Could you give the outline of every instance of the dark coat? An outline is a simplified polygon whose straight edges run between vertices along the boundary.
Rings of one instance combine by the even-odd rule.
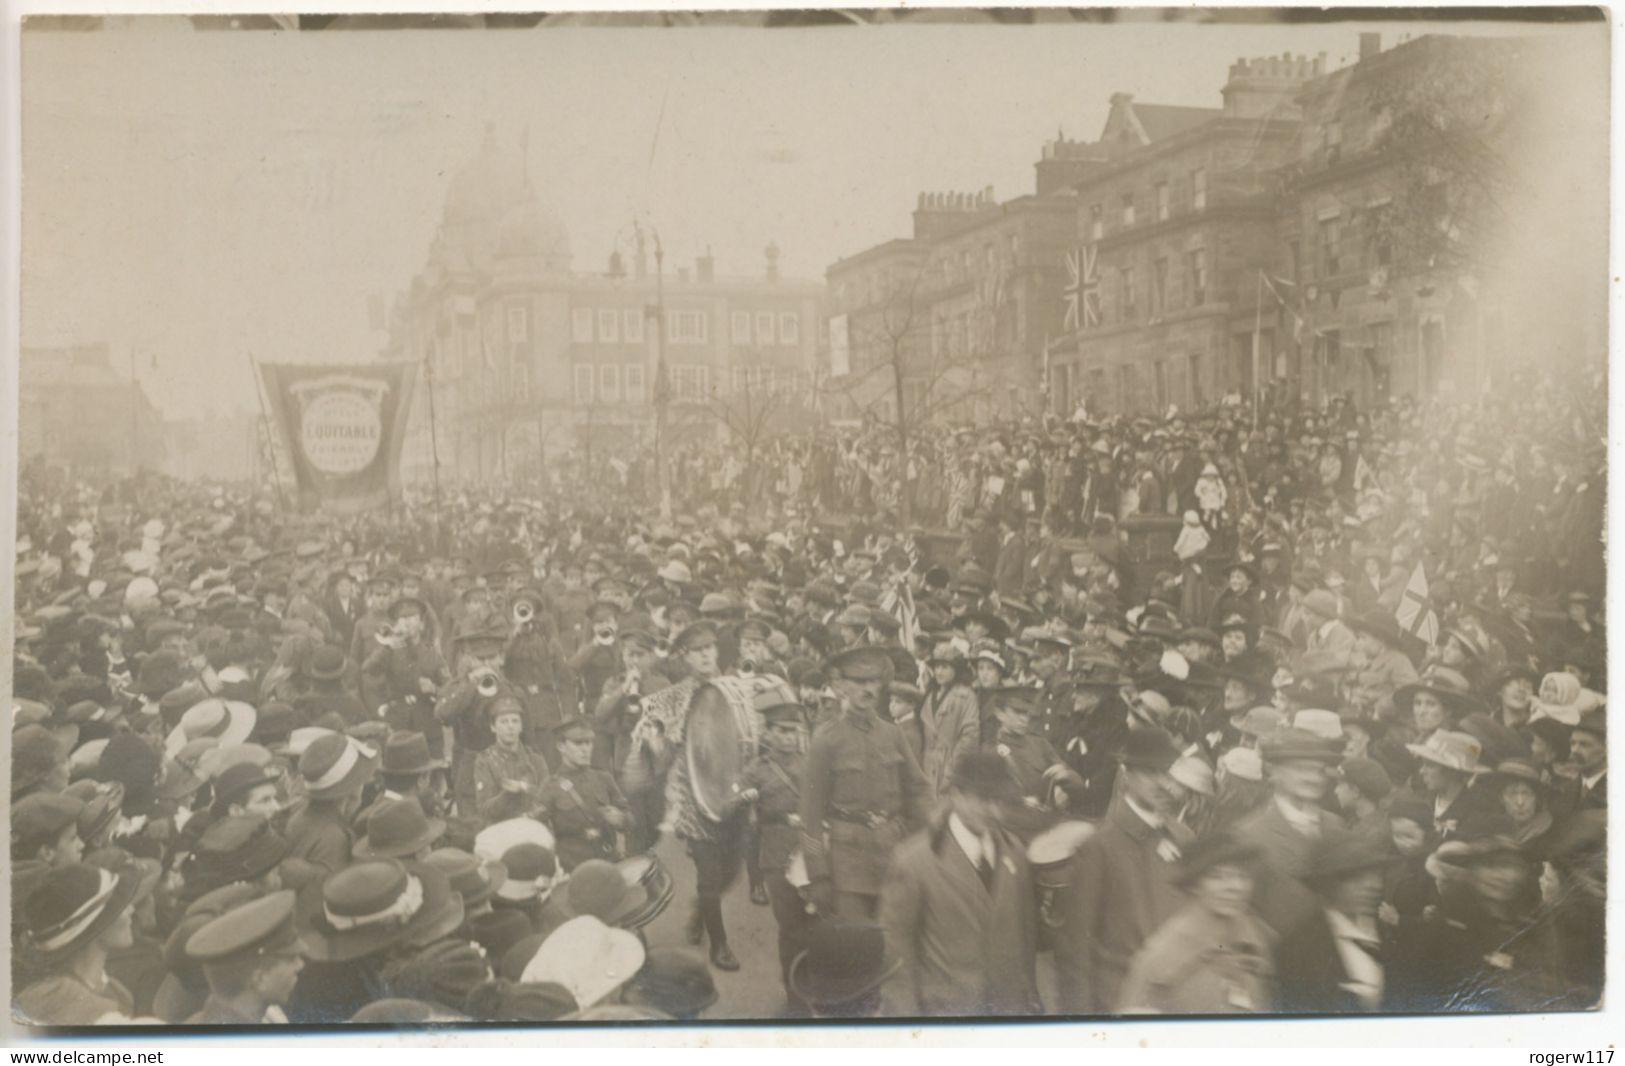
[[[942,1017],[1041,1013],[1036,978],[1036,896],[1021,844],[1001,829],[994,834],[998,852],[991,887],[985,885],[942,818],[897,846],[880,898],[880,918],[889,948],[902,963],[901,971],[887,983],[888,1014]]]
[[[1277,943],[1275,960],[1278,983],[1278,1008],[1283,1013],[1339,1014],[1367,1012],[1357,995],[1341,987],[1351,979],[1345,968],[1325,911],[1318,907]]]
[[[1255,902],[1255,907],[1260,917],[1278,932],[1293,929],[1307,917],[1316,904],[1314,896],[1299,879],[1307,872],[1309,854],[1314,845],[1313,839],[1293,828],[1282,813],[1277,802],[1272,798],[1257,811],[1239,821],[1234,828],[1235,835],[1263,850]],[[1322,834],[1339,828],[1337,817],[1323,810],[1319,814]]]
[[[1157,928],[1185,903],[1173,882],[1175,860],[1163,845],[1165,837],[1120,801],[1109,810],[1099,830],[1084,842],[1068,867],[1068,887],[1057,901],[1062,923],[1057,936],[1055,956],[1059,994],[1058,1012],[1066,1014],[1108,1014],[1118,1010],[1120,989],[1131,960]],[[1170,832],[1181,833],[1182,827],[1170,826]]]

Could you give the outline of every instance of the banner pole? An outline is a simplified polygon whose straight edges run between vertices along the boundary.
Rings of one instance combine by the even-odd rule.
[[[276,498],[279,509],[286,513],[287,503],[284,497],[283,480],[277,452],[277,437],[276,428],[270,417],[264,389],[264,384],[260,367],[251,349],[247,354],[254,375],[256,396],[261,408],[261,418],[266,430],[267,447],[270,452],[276,489]]]

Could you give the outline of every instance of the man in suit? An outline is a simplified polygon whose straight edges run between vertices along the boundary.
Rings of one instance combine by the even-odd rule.
[[[994,571],[995,589],[1001,598],[1007,599],[1020,596],[1024,588],[1027,562],[1027,550],[1026,541],[1021,532],[1021,516],[1013,511],[1006,511],[999,516],[1000,538]]]
[[[341,570],[334,573],[329,580],[329,594],[324,603],[333,631],[341,649],[351,647],[355,626],[363,614],[363,606],[354,580],[347,571]]]
[[[1579,777],[1574,790],[1573,811],[1606,810],[1607,805],[1606,784],[1607,760],[1605,711],[1594,710],[1582,714],[1571,735],[1570,746],[1571,756],[1579,769]]]
[[[1309,631],[1306,651],[1300,656],[1293,672],[1300,676],[1333,673],[1350,667],[1354,662],[1355,642],[1354,632],[1340,620],[1340,611],[1337,596],[1325,589],[1316,589],[1304,595],[1299,605],[1307,619]]]
[[[972,752],[961,758],[952,775],[946,814],[939,814],[927,828],[897,846],[880,900],[880,918],[888,946],[902,965],[887,987],[888,1014],[945,1017],[1041,1012],[1036,979],[1036,899],[1022,844],[998,822],[1001,808],[1017,800],[1015,782],[1003,758],[989,752]]]
[[[1335,816],[1321,806],[1331,784],[1331,770],[1341,759],[1341,745],[1300,729],[1285,729],[1263,739],[1259,746],[1273,792],[1271,800],[1236,824],[1235,834],[1263,850],[1255,906],[1259,917],[1280,933],[1292,929],[1312,911],[1313,897],[1301,880],[1309,868],[1309,857],[1317,842],[1327,834],[1341,828]]]
[[[1122,790],[1097,832],[1083,843],[1068,868],[1069,890],[1060,895],[1061,921],[1055,954],[1061,1013],[1101,1015],[1117,1011],[1119,994],[1129,963],[1149,936],[1185,902],[1173,882],[1181,849],[1192,841],[1189,833],[1172,816],[1169,770],[1179,755],[1172,737],[1160,728],[1137,728],[1128,733],[1120,759]]]
[[[1313,847],[1304,881],[1314,890],[1317,905],[1275,945],[1278,1008],[1284,1013],[1337,1014],[1375,1011],[1385,1003],[1387,986],[1377,912],[1384,893],[1384,872],[1394,857],[1383,841],[1334,830],[1324,835]]]

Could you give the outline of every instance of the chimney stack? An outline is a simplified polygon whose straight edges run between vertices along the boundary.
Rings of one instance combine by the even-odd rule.
[[[1359,59],[1363,61],[1377,55],[1381,50],[1381,34],[1374,32],[1361,32],[1359,36]]]
[[[766,277],[769,282],[777,282],[780,278],[779,266],[780,250],[776,243],[771,241],[765,250],[766,266]]]
[[[696,261],[696,277],[699,282],[708,283],[714,281],[714,260],[709,245],[705,255],[698,257]]]

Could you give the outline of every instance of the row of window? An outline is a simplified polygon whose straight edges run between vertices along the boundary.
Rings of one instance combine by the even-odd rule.
[[[1192,169],[1182,184],[1190,212],[1202,211],[1206,207],[1208,191],[1208,174],[1205,167]],[[1153,221],[1161,222],[1171,218],[1174,210],[1173,191],[1169,181],[1163,179],[1152,186]],[[1118,206],[1119,227],[1126,228],[1135,225],[1138,217],[1136,193],[1131,190],[1121,194]],[[1099,240],[1104,236],[1107,204],[1095,203],[1089,207],[1089,235],[1091,240]]]
[[[577,363],[574,368],[574,400],[577,405],[624,403],[644,403],[646,398],[644,365],[635,363],[626,365]]]
[[[1185,252],[1180,266],[1184,273],[1183,300],[1175,300],[1170,284],[1171,272],[1175,268],[1168,255],[1160,256],[1152,261],[1150,270],[1149,313],[1154,317],[1178,308],[1198,307],[1205,305],[1209,289],[1209,271],[1207,251],[1199,248]],[[1114,271],[1102,270],[1102,324],[1124,324],[1137,320],[1140,309],[1136,269],[1126,265]]]
[[[644,341],[644,319],[649,310],[578,307],[572,310],[572,340],[579,344],[638,344]],[[730,314],[730,333],[732,344],[740,346],[796,345],[800,343],[800,318],[795,312],[752,311],[736,311]],[[705,311],[671,310],[667,312],[667,339],[673,343],[705,344],[709,339],[709,316]],[[515,311],[527,313],[523,308],[510,309],[510,339],[524,339],[514,337]]]

